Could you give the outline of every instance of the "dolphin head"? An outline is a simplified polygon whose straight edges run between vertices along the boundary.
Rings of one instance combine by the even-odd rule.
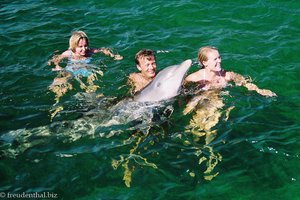
[[[182,85],[183,80],[186,74],[186,73],[191,66],[192,65],[192,61],[190,59],[183,62],[179,65],[176,65],[170,66],[166,68],[159,72],[153,80],[142,90],[134,96],[134,100],[140,102],[153,102],[165,100],[169,99],[178,95]]]

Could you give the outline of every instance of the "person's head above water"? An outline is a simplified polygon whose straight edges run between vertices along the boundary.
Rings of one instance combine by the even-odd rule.
[[[156,74],[156,57],[154,51],[153,51],[149,49],[141,49],[135,56],[135,60],[136,66],[141,73],[145,78],[154,78]]]
[[[221,57],[217,48],[212,46],[207,46],[200,48],[198,52],[198,61],[200,65],[204,68],[206,68],[212,71],[221,71]]]
[[[89,41],[88,37],[85,32],[81,31],[77,31],[73,32],[69,40],[69,49],[73,52],[77,52],[77,48],[80,48],[87,49],[89,45]]]

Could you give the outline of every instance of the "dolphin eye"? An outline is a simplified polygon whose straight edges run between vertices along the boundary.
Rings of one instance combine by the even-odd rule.
[[[159,81],[156,85],[156,87],[159,87],[161,84]]]

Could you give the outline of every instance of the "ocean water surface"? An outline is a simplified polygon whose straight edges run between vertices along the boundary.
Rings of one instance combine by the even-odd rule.
[[[23,194],[52,194],[39,198],[76,199],[222,199],[230,200],[261,199],[300,199],[300,108],[300,70],[300,2],[296,0],[284,1],[201,1],[192,0],[170,1],[106,0],[102,1],[86,0],[62,1],[2,0],[0,10],[0,39],[1,43],[0,92],[0,198],[19,197]],[[267,98],[241,87],[230,86],[216,93],[200,94],[205,97],[195,110],[185,113],[186,109],[194,95],[180,95],[172,101],[153,105],[139,105],[125,100],[131,97],[127,83],[128,74],[135,72],[134,54],[145,47],[156,51],[158,71],[170,65],[177,64],[187,59],[196,61],[198,49],[205,45],[217,46],[222,56],[222,67],[251,78],[258,87],[273,90],[278,97]],[[123,56],[121,61],[99,54],[95,55],[93,67],[104,75],[97,74],[92,86],[87,84],[87,80],[71,80],[72,88],[57,100],[49,87],[58,73],[50,70],[55,66],[47,64],[52,56],[67,49],[70,35],[75,30],[84,30],[90,38],[90,47],[108,47]],[[198,66],[194,64],[188,73],[198,70]]]

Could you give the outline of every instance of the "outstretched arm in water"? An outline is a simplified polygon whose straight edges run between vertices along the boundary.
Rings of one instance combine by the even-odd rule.
[[[256,86],[256,85],[251,82],[251,79],[247,79],[241,75],[234,72],[228,72],[230,75],[230,79],[238,86],[243,86],[245,87],[250,91],[254,90],[255,91],[259,94],[265,96],[271,97],[278,96],[275,93],[270,90],[266,89],[261,89]]]

